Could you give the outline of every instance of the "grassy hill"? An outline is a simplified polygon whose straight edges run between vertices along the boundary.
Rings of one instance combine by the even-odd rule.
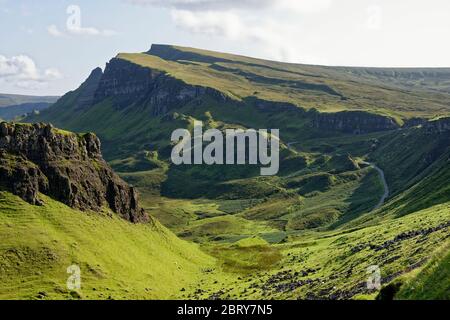
[[[448,289],[450,285],[450,253],[447,243],[446,247],[445,244],[442,249],[438,251],[429,263],[415,273],[407,277],[403,280],[403,284],[400,288],[399,292],[396,293],[395,298],[399,299],[430,300],[450,300],[450,294]]]
[[[448,204],[436,206],[399,219],[387,220],[361,229],[325,232],[301,232],[289,234],[289,241],[278,244],[270,244],[264,229],[250,226],[244,238],[228,238],[217,244],[209,242],[202,244],[203,253],[196,245],[181,241],[157,222],[153,224],[135,225],[111,215],[76,211],[44,196],[45,206],[32,206],[6,192],[0,192],[0,227],[1,233],[0,260],[1,277],[0,298],[5,299],[127,299],[208,298],[212,297],[258,299],[265,298],[374,298],[377,292],[365,289],[366,270],[369,265],[379,265],[384,285],[400,276],[408,275],[421,266],[439,249],[445,255],[435,258],[418,273],[418,281],[407,281],[398,298],[422,298],[445,297],[447,287],[446,280],[448,247],[443,246],[448,230]],[[81,267],[82,290],[69,291],[66,286],[67,267],[74,264]],[[424,287],[431,282],[436,288],[436,296]]]
[[[181,289],[185,287],[186,293],[193,292],[198,281],[204,275],[204,271],[214,265],[214,260],[200,251],[197,246],[181,241],[157,222],[139,225],[132,224],[114,215],[76,211],[43,195],[45,206],[33,206],[6,192],[0,192],[0,283],[0,299],[69,299],[73,298],[94,299],[147,299],[180,298],[182,293]],[[69,276],[65,269],[74,264],[81,268],[82,290],[73,292],[67,289],[66,282]]]
[[[196,273],[201,279],[194,291],[186,289],[186,298],[325,298],[330,299],[375,298],[379,292],[365,289],[368,266],[379,265],[385,286],[406,278],[397,298],[440,297],[449,284],[439,280],[441,269],[446,268],[446,259],[436,259],[437,249],[445,257],[447,253],[450,196],[448,188],[450,134],[449,117],[449,69],[404,69],[332,67],[289,64],[177,46],[154,45],[148,53],[121,53],[109,62],[104,71],[96,68],[78,89],[68,93],[49,109],[27,118],[29,122],[46,121],[65,129],[80,132],[94,131],[101,139],[105,158],[121,177],[139,189],[145,209],[179,237],[200,246],[199,261],[215,261],[208,273]],[[173,166],[170,161],[172,131],[179,128],[191,129],[195,120],[202,120],[206,129],[249,128],[279,128],[281,135],[280,172],[274,177],[260,177],[258,166]],[[389,190],[388,198],[380,208],[378,204],[385,191],[382,176],[368,161],[377,165],[384,174]],[[433,283],[437,288],[419,294],[414,283]],[[160,290],[154,297],[179,297],[176,292]]]

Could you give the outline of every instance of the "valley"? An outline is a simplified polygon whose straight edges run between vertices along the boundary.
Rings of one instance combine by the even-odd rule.
[[[59,181],[48,168],[55,168],[75,196],[60,197],[56,191],[39,187],[34,195],[43,202],[41,206],[31,204],[17,186],[3,185],[0,193],[1,277],[0,298],[161,299],[312,299],[449,299],[450,280],[448,273],[450,206],[450,96],[447,85],[450,78],[449,69],[391,69],[332,67],[281,63],[197,49],[154,44],[150,51],[142,53],[121,53],[108,62],[105,69],[95,68],[79,88],[66,94],[48,109],[21,119],[23,128],[41,123],[51,123],[52,138],[45,136],[45,141],[61,141],[91,145],[91,131],[101,140],[101,153],[83,160],[90,173],[86,175],[66,163],[71,157],[65,154],[51,165],[40,164],[31,150],[22,167],[32,167],[36,162],[48,181]],[[171,132],[180,128],[193,132],[195,121],[202,121],[205,130],[276,128],[280,130],[280,161],[278,175],[260,176],[260,165],[174,165],[170,160],[172,147]],[[100,197],[83,196],[85,191],[102,194],[109,190],[104,175],[122,190],[138,190],[139,207],[134,194],[113,201],[109,198],[86,209],[78,204]],[[69,292],[64,289],[66,265],[80,264],[85,273],[82,292]],[[375,265],[381,272],[382,290],[367,289],[368,269]],[[8,151],[2,163],[5,172],[11,172],[18,162]],[[3,149],[12,133],[7,129],[0,142]],[[88,182],[96,178],[94,192]],[[121,210],[123,202],[133,209]]]

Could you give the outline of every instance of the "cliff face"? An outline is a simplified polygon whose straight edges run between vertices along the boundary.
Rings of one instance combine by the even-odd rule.
[[[312,124],[315,128],[327,130],[334,130],[341,131],[346,133],[361,134],[380,131],[392,130],[400,128],[393,118],[360,111],[342,111],[344,112],[330,113],[317,113],[313,118]]]
[[[168,75],[161,71],[137,65],[122,59],[114,58],[107,65],[95,92],[94,103],[98,103],[107,98],[113,98],[116,103],[120,106],[127,106],[136,103],[143,103],[151,106],[153,115],[166,114],[169,110],[190,102],[194,99],[207,94],[218,100],[226,101],[227,97],[225,94],[211,88],[189,85],[182,81]]]
[[[100,150],[100,141],[93,133],[79,135],[59,130],[47,124],[13,124],[2,122],[0,126],[0,187],[9,190],[31,204],[40,205],[39,193],[47,195],[71,207],[83,210],[101,211],[106,206],[123,218],[132,222],[144,222],[150,219],[138,203],[136,190],[128,185],[115,174],[103,159]]]
[[[450,118],[443,118],[435,120],[426,122],[424,125],[425,129],[430,133],[442,133],[450,131]]]
[[[98,104],[103,102],[120,112],[130,110],[134,107],[142,112],[142,121],[146,121],[151,117],[165,115],[188,104],[195,105],[200,104],[208,98],[223,103],[228,103],[242,107],[252,106],[259,112],[277,114],[281,112],[289,112],[294,118],[307,119],[311,122],[311,126],[320,130],[353,134],[361,134],[379,131],[393,130],[400,127],[393,118],[364,111],[350,111],[331,113],[308,111],[292,103],[263,100],[254,96],[243,96],[242,100],[234,99],[226,93],[206,85],[191,85],[163,71],[134,63],[123,58],[118,57],[109,60],[103,73],[100,68],[94,69],[86,81],[76,90],[67,94],[48,110],[40,115],[28,117],[27,121],[34,122],[42,121],[55,123],[59,126],[77,130],[94,131],[101,133],[95,123],[87,125],[85,121],[74,125],[72,120],[80,116],[90,108],[96,108]],[[151,52],[169,60],[181,58],[185,59],[189,58],[195,61],[202,61],[203,55],[194,54],[186,56],[165,46],[155,46]]]

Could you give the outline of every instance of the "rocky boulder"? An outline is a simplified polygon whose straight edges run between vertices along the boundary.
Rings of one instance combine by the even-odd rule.
[[[150,219],[138,203],[136,190],[128,185],[116,175],[102,157],[100,149],[100,141],[94,134],[90,133],[79,135],[54,128],[49,124],[18,124],[2,122],[0,126],[0,188],[8,190],[30,203],[36,205],[42,204],[39,193],[44,194],[69,206],[84,211],[88,210],[99,211],[108,208],[126,220],[133,222],[145,222]]]

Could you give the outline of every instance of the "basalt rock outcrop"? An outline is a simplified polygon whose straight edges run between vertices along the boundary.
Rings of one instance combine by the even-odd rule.
[[[340,131],[345,133],[362,134],[380,131],[394,130],[400,128],[400,126],[393,118],[381,115],[368,113],[363,111],[341,111],[343,112],[329,113],[321,113],[317,112],[313,117],[312,126],[318,129]]]
[[[428,133],[439,133],[450,132],[450,117],[447,117],[443,118],[426,122],[423,126]]]
[[[124,107],[134,104],[149,105],[152,109],[153,116],[164,114],[171,110],[181,106],[203,95],[208,95],[218,101],[226,102],[229,98],[226,94],[212,88],[190,85],[159,70],[141,66],[118,58],[114,58],[107,63],[104,73],[98,83],[94,97],[93,104],[100,102],[108,98],[113,98],[116,105]]]
[[[84,211],[88,210],[99,211],[108,208],[123,218],[132,222],[145,222],[149,220],[148,216],[138,203],[136,190],[128,185],[115,174],[103,159],[100,150],[100,141],[94,134],[90,133],[80,135],[56,129],[49,124],[17,124],[2,122],[0,126],[0,188],[12,192],[31,204],[41,205],[40,192],[71,207]]]

